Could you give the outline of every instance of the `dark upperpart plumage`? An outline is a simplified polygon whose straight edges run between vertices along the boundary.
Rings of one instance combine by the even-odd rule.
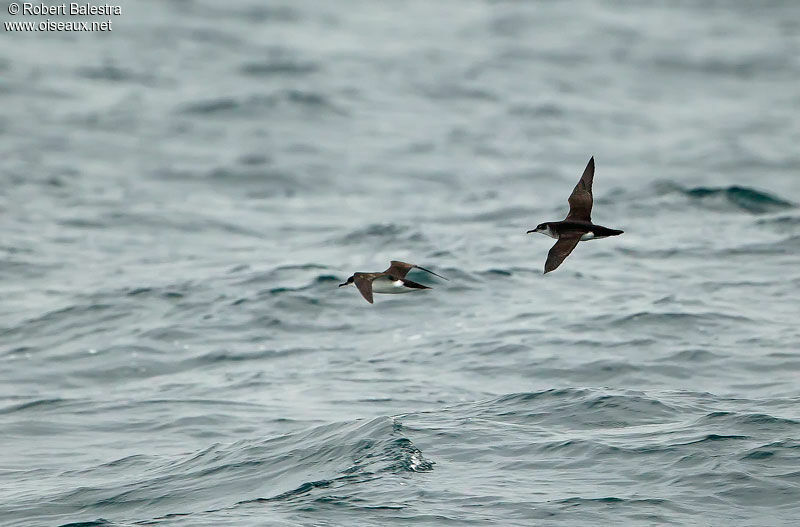
[[[448,281],[448,279],[434,272],[420,266],[400,261],[393,261],[390,262],[390,267],[385,270],[384,273],[400,278],[404,278],[410,270],[416,268],[443,279]]]
[[[548,253],[548,257],[545,263],[544,275],[556,269],[572,251],[584,236],[592,236],[586,239],[597,239],[622,234],[624,231],[593,224],[591,220],[591,212],[593,203],[592,186],[595,168],[593,156],[589,161],[580,179],[574,188],[568,200],[570,208],[565,220],[557,222],[546,222],[541,224],[527,233],[538,232],[554,237],[557,241]]]

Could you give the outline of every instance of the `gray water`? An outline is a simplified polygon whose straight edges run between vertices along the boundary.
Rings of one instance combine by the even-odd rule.
[[[800,172],[800,4],[791,0],[703,2],[253,1],[126,1],[114,21],[111,33],[0,33],[0,524],[12,526],[653,525],[796,525],[800,515]],[[567,197],[591,155],[596,159],[594,220],[626,234],[581,244],[556,272],[541,275],[551,239],[524,231],[565,216]],[[353,289],[336,287],[355,271],[381,271],[392,258],[413,262],[447,276],[447,282],[415,270],[408,277],[434,289],[406,295],[377,295],[371,306]]]

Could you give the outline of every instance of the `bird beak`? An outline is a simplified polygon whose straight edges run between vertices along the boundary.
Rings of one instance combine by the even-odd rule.
[[[529,230],[525,233],[528,234],[537,232],[536,229],[532,229],[534,230]]]
[[[345,283],[339,284],[338,287],[342,287],[348,285],[346,281]]]

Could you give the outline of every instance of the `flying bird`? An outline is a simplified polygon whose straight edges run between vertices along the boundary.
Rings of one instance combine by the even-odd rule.
[[[591,220],[591,211],[593,203],[592,185],[595,168],[593,156],[589,161],[579,181],[576,185],[568,200],[570,207],[569,213],[563,221],[541,223],[534,229],[527,231],[528,234],[538,232],[558,240],[550,250],[544,268],[544,274],[555,270],[573,250],[577,246],[578,242],[609,237],[622,234],[624,231],[593,224]]]
[[[411,269],[419,269],[446,280],[447,278],[417,265],[399,261],[391,261],[389,268],[382,272],[368,273],[356,272],[344,283],[340,284],[339,287],[354,284],[366,300],[371,304],[373,303],[373,293],[394,294],[406,293],[423,289],[432,289],[429,287],[404,278]]]

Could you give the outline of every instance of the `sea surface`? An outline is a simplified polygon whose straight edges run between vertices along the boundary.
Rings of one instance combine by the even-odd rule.
[[[0,526],[567,526],[612,525],[795,526],[800,522],[800,5],[794,1],[352,1],[121,1],[122,15],[81,18],[113,21],[112,32],[12,32],[0,29]],[[567,213],[567,198],[591,155],[596,159],[593,220],[625,234],[581,244],[556,272],[541,274],[552,239],[524,232]],[[352,288],[336,287],[355,271],[383,271],[392,258],[417,263],[449,278],[448,282],[415,270],[408,277],[434,288],[406,295],[377,295],[371,306]],[[9,15],[2,1],[2,22],[47,19]]]

